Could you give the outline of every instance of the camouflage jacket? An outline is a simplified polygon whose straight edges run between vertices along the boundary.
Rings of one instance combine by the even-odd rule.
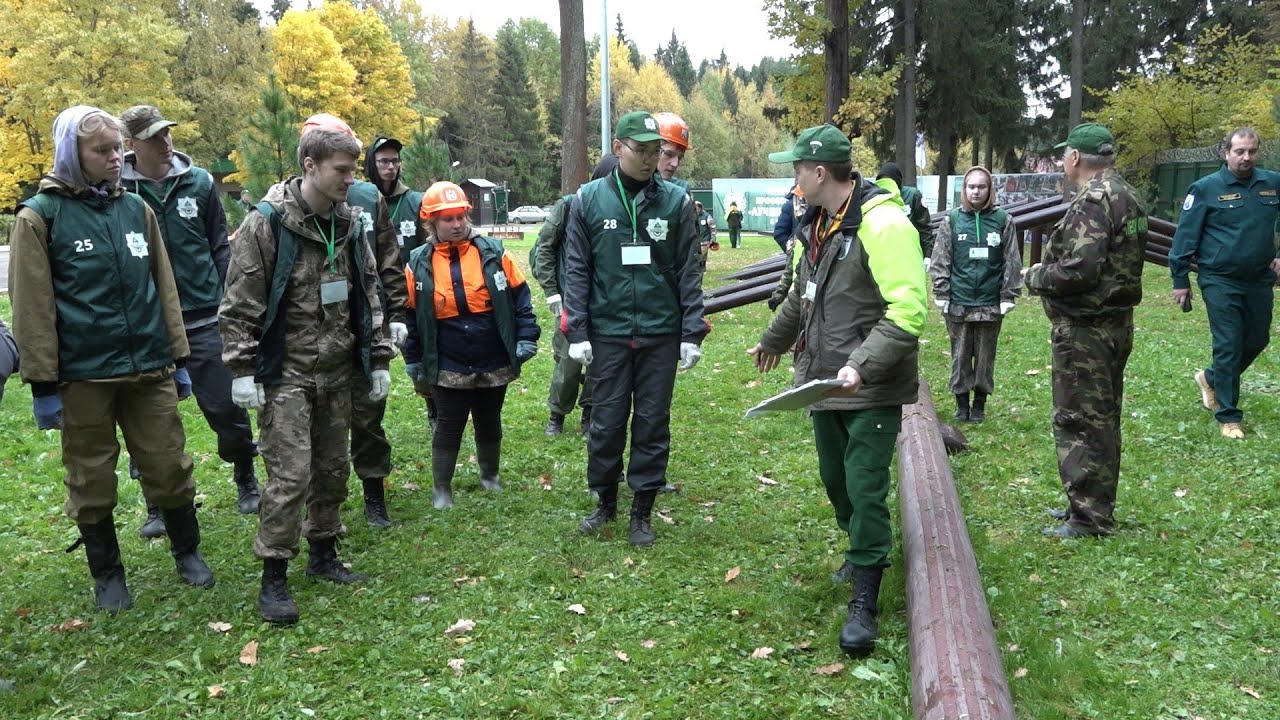
[[[349,287],[362,287],[372,309],[371,368],[386,369],[393,354],[392,345],[383,331],[383,319],[378,297],[377,265],[371,250],[364,244],[364,277],[354,277],[348,244],[359,240],[360,225],[346,202],[333,206],[336,234],[334,257],[336,273],[329,270],[325,243],[316,227],[318,219],[301,197],[301,181],[297,176],[273,187],[264,198],[279,214],[281,222],[297,239],[297,256],[279,309],[287,323],[281,370],[282,383],[327,389],[348,385],[357,373],[356,337],[347,301],[321,303],[321,284],[338,278],[345,279]],[[258,367],[259,342],[263,333],[278,244],[268,220],[259,212],[251,211],[232,240],[226,290],[220,308],[220,330],[224,344],[223,361],[233,377],[254,376]]]
[[[1113,169],[1107,169],[1090,180],[1079,190],[1050,236],[1042,262],[1026,272],[1025,284],[1031,294],[1041,296],[1047,316],[1053,321],[1088,323],[1127,318],[1142,298],[1142,275],[1147,234],[1147,213],[1135,190]]]

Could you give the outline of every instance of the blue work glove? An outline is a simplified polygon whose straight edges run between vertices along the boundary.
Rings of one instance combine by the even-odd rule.
[[[538,348],[536,342],[527,340],[522,340],[517,342],[516,349],[516,358],[519,363],[523,364],[535,356]]]
[[[54,394],[46,396],[38,396],[33,398],[33,411],[39,430],[61,429],[63,424],[62,413],[63,406],[59,396]]]
[[[178,367],[174,373],[173,378],[177,392],[178,399],[182,400],[191,396],[192,392],[192,382],[188,370],[184,367]]]
[[[415,383],[421,380],[422,374],[423,372],[421,363],[407,363],[405,366],[406,373]]]

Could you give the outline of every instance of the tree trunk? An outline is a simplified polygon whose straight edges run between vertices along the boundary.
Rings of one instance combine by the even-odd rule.
[[[991,138],[988,138],[988,142],[985,148],[985,161],[983,165],[987,170],[994,173],[995,171],[993,167],[994,151],[994,143]]]
[[[583,0],[559,0],[561,36],[562,126],[562,160],[560,190],[562,194],[574,193],[589,177],[587,156],[586,113],[587,68]]]
[[[916,62],[917,58],[916,35],[916,0],[903,0],[903,45],[905,60],[902,85],[905,98],[904,107],[904,123],[906,130],[907,149],[906,154],[908,161],[905,165],[900,164],[906,185],[916,184],[917,167],[915,162],[916,122]]]
[[[980,139],[977,135],[971,138],[972,145],[971,150],[971,166],[976,166],[979,164],[980,156]]]
[[[1083,93],[1083,69],[1085,0],[1072,0],[1072,41],[1070,79],[1069,124],[1072,129],[1081,122]]]
[[[907,90],[905,83],[900,81],[894,104],[894,136],[893,145],[894,151],[893,160],[903,172],[905,185],[907,168],[914,145],[909,127],[906,123],[905,111]],[[890,51],[890,56],[905,63],[904,22],[904,0],[894,0],[894,20]]]
[[[826,85],[826,120],[836,125],[836,114],[848,96],[850,75],[849,66],[849,0],[828,0],[825,4],[828,20],[831,24],[831,29],[824,37]],[[845,130],[853,130],[852,135],[856,136],[860,134],[856,128]]]
[[[940,134],[941,144],[936,165],[938,176],[938,205],[937,210],[941,212],[947,208],[949,197],[949,177],[954,171],[957,138],[953,132],[951,119],[949,118],[943,121]]]

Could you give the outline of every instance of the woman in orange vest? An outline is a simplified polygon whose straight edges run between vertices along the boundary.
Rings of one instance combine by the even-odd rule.
[[[428,385],[436,404],[438,416],[432,442],[433,504],[438,509],[452,506],[452,480],[468,415],[472,419],[481,484],[487,490],[500,490],[499,465],[502,433],[501,413],[508,384],[519,375],[522,364],[535,356],[540,331],[533,313],[529,285],[500,241],[483,235],[472,227],[466,214],[472,207],[462,190],[451,182],[436,182],[426,192],[421,203],[419,232],[426,235],[425,242],[411,253],[406,271],[409,290],[409,338],[404,347],[406,368],[416,385]]]

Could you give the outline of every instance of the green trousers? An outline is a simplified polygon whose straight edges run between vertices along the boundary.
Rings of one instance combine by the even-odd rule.
[[[1268,282],[1241,282],[1210,275],[1200,274],[1198,280],[1208,317],[1212,336],[1212,363],[1206,370],[1206,378],[1215,391],[1220,407],[1215,416],[1219,423],[1241,422],[1243,414],[1239,408],[1240,378],[1268,344],[1274,299],[1272,285]]]
[[[591,382],[583,365],[569,358],[568,353],[569,343],[557,324],[552,341],[554,365],[548,395],[548,407],[550,412],[565,417],[572,412],[575,402],[585,410],[591,406]]]
[[[857,567],[886,567],[892,542],[887,496],[890,482],[889,471],[901,425],[901,405],[852,411],[817,411],[812,413],[820,477],[833,507],[838,527],[847,533],[850,542],[844,558]]]

